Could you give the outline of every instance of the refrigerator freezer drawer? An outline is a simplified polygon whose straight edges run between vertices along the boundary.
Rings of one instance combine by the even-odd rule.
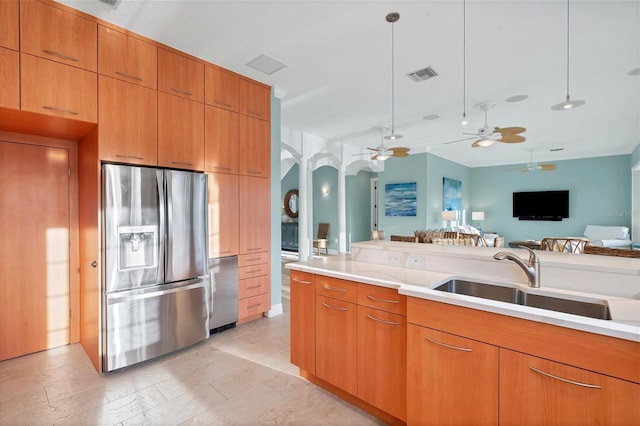
[[[103,367],[105,371],[111,371],[165,354],[208,338],[209,333],[208,318],[209,304],[207,298],[209,281],[198,279],[178,284],[158,286],[141,290],[135,290],[106,295],[106,307],[105,352],[103,358]]]

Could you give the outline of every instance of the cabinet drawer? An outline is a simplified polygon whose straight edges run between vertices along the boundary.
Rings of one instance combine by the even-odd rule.
[[[245,279],[240,279],[238,288],[239,294],[239,299],[242,299],[268,293],[270,285],[270,276],[262,276],[258,277]]]
[[[406,315],[406,296],[400,295],[396,289],[364,284],[359,283],[358,286],[358,304],[361,305],[402,315]]]
[[[356,303],[358,297],[357,293],[358,283],[335,278],[318,275],[316,277],[316,294],[338,299],[354,303]]]
[[[20,6],[21,21],[20,26],[21,39],[20,37],[21,51],[52,60],[95,72],[97,68],[97,23],[85,19],[39,1],[21,1]]]
[[[243,267],[252,265],[268,263],[270,262],[270,252],[264,251],[265,252],[260,252],[249,254],[243,254],[239,255],[238,259],[238,263],[239,267]]]
[[[290,270],[290,281],[298,283],[304,285],[315,285],[315,275],[311,273],[303,272],[295,270]]]
[[[221,108],[236,112],[238,111],[238,92],[239,78],[236,74],[215,66],[205,66],[205,103]]]
[[[0,107],[4,107],[18,110],[20,107],[20,78],[19,53],[10,49],[0,48]]]
[[[91,72],[52,61],[21,53],[21,105],[23,110],[93,123],[97,122],[97,75]]]
[[[204,101],[204,65],[196,61],[167,51],[162,49],[158,49],[158,90],[200,102]]]
[[[265,312],[270,309],[270,294],[269,293],[243,299],[238,300],[238,315],[240,319],[257,314]]]
[[[269,264],[258,264],[254,265],[247,266],[239,267],[238,272],[238,278],[241,280],[260,276],[264,276],[269,275],[270,271]]]
[[[154,89],[157,89],[157,47],[143,41],[103,26],[98,25],[98,73]]]

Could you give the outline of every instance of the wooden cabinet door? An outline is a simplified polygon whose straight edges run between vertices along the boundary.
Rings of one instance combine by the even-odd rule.
[[[20,6],[20,51],[95,72],[97,68],[97,24],[88,20],[39,1],[21,1]]]
[[[239,79],[239,113],[263,120],[270,120],[270,89],[256,83],[243,79]]]
[[[33,56],[25,54],[20,54],[21,62],[21,106],[23,110],[93,123],[97,123],[97,82],[95,73]]]
[[[132,83],[155,89],[157,88],[157,47],[143,41],[98,24],[98,72],[105,75]]]
[[[102,160],[151,165],[157,165],[157,92],[151,89],[100,75],[99,80],[99,112],[100,134],[99,155]]]
[[[19,49],[19,0],[2,0],[0,3],[0,46],[15,50]]]
[[[205,146],[204,151],[205,161],[205,170],[215,172],[238,174],[238,114],[230,111],[205,105]]]
[[[158,91],[158,164],[162,166],[194,170],[204,170],[204,104]]]
[[[239,253],[246,254],[269,251],[270,247],[270,217],[269,213],[270,205],[270,183],[268,179],[245,176],[239,176]]]
[[[204,65],[196,61],[159,48],[158,51],[158,90],[187,98],[199,102],[204,102]]]
[[[640,385],[577,368],[508,350],[500,349],[500,424],[508,425],[640,425]]]
[[[238,180],[238,176],[234,175],[218,173],[207,173],[208,177],[208,206],[209,258],[214,258],[234,255],[238,255],[238,242],[239,222],[238,209],[239,205]]]
[[[270,137],[270,126],[269,122],[249,117],[242,115],[238,115],[239,125],[239,174],[253,176],[270,177],[271,154]]]
[[[317,377],[353,395],[357,395],[357,305],[337,299],[316,295],[316,373]]]
[[[407,330],[406,317],[391,313],[362,306],[358,306],[357,349],[357,377],[358,381],[357,394],[359,398],[380,409],[406,422],[406,380],[407,370],[406,366]]]
[[[20,78],[19,53],[16,51],[4,48],[0,48],[0,107],[15,109],[20,109]]]
[[[215,66],[209,65],[205,67],[205,103],[221,108],[236,112],[238,111],[238,93],[239,77],[235,74],[231,72]]]
[[[407,343],[407,369],[408,373],[407,392],[407,425],[498,425],[498,391],[499,349],[494,346],[431,329],[409,324]],[[522,397],[518,390],[518,398]],[[540,398],[542,393],[535,397]]]
[[[315,293],[314,274],[291,270],[290,275],[290,355],[291,363],[313,375],[316,373],[315,364],[316,349],[315,342]]]

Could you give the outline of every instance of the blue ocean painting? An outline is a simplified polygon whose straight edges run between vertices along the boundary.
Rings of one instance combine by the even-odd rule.
[[[443,210],[448,211],[462,211],[462,183],[463,182],[445,177],[443,179]]]
[[[416,182],[409,182],[405,183],[385,184],[385,216],[416,216],[416,210],[417,206],[416,197]]]

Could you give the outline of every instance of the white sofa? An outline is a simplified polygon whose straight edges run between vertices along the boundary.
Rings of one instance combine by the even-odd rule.
[[[589,244],[593,246],[598,246],[614,248],[631,248],[632,241],[629,238],[629,228],[624,226],[609,226],[587,225],[584,232],[585,237],[589,238]]]

